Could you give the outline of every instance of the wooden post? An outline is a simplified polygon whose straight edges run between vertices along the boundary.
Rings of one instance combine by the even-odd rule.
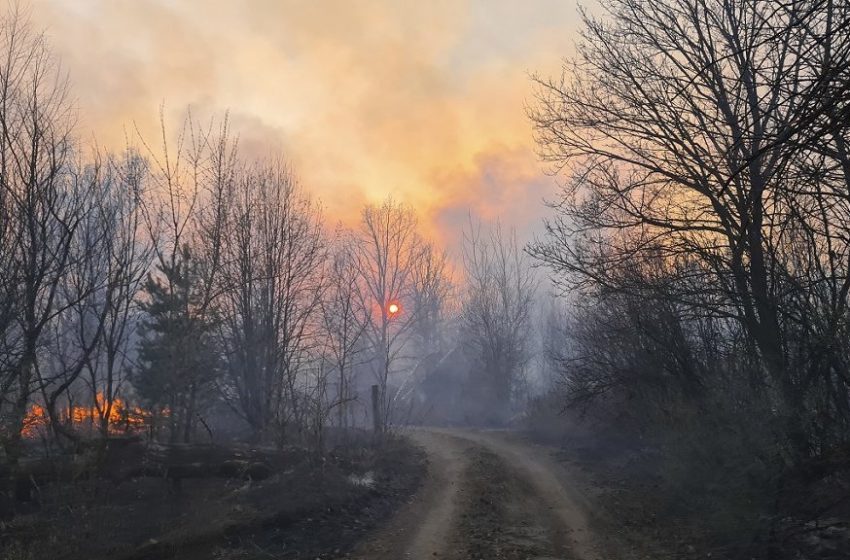
[[[371,388],[372,413],[373,417],[373,429],[375,434],[381,434],[382,428],[380,410],[379,385],[372,385]]]

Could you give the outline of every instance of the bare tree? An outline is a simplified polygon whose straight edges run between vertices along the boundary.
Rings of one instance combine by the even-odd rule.
[[[523,369],[529,357],[529,338],[532,327],[532,313],[537,284],[529,259],[519,245],[513,232],[506,235],[498,223],[487,232],[482,232],[481,226],[470,221],[470,225],[464,236],[464,271],[466,283],[462,309],[463,341],[468,346],[476,365],[472,374],[479,387],[482,402],[491,407],[489,420],[502,422],[510,410],[515,391],[522,379]]]
[[[182,122],[176,140],[172,141],[162,105],[160,109],[160,141],[158,145],[149,143],[139,132],[137,136],[143,147],[143,155],[148,163],[150,188],[146,190],[150,196],[145,202],[145,216],[150,238],[154,241],[157,262],[164,266],[174,266],[184,249],[188,246],[196,228],[205,184],[212,124],[208,130],[198,126],[189,111]]]
[[[30,397],[36,386],[38,354],[51,321],[75,301],[61,296],[63,283],[73,263],[75,238],[88,210],[90,181],[75,172],[73,128],[74,117],[66,79],[58,64],[50,54],[44,37],[31,31],[26,17],[16,8],[5,14],[0,22],[0,185],[3,226],[2,260],[13,265],[4,275],[6,292],[3,306],[6,324],[3,340],[3,377],[0,381],[0,415],[3,421],[2,441],[11,464],[15,465],[20,455],[21,432]]]
[[[142,238],[141,193],[141,163],[135,155],[129,155],[122,170],[118,171],[111,159],[80,167],[77,182],[83,187],[75,194],[83,204],[83,214],[71,243],[68,266],[60,282],[56,300],[59,311],[45,329],[45,344],[36,363],[37,384],[52,432],[72,441],[79,440],[77,421],[85,418],[94,423],[96,415],[98,427],[104,437],[108,432],[112,408],[126,370],[126,354],[134,320],[135,300],[150,263],[150,244]],[[83,372],[88,373],[88,390],[81,390],[80,382]]]
[[[429,243],[423,243],[420,256],[416,261],[413,272],[412,302],[414,324],[412,328],[417,355],[420,359],[445,350],[446,341],[444,339],[446,328],[447,315],[451,313],[453,289],[447,253],[439,250]]]
[[[540,99],[532,114],[542,155],[559,171],[567,168],[570,179],[556,208],[559,217],[548,224],[548,239],[534,247],[535,254],[558,270],[573,288],[600,286],[637,293],[629,278],[617,274],[628,261],[659,262],[678,278],[662,293],[695,309],[739,321],[761,357],[769,385],[782,402],[781,413],[794,454],[807,454],[805,395],[817,393],[816,384],[833,396],[830,410],[847,409],[847,372],[841,360],[831,359],[828,367],[812,348],[839,348],[848,287],[846,167],[843,151],[847,136],[848,84],[846,71],[850,63],[850,15],[845,4],[818,0],[784,4],[690,0],[618,0],[607,5],[607,20],[585,16],[584,40],[576,60],[566,65],[561,80],[538,80]],[[807,350],[797,346],[804,331],[821,341]]]
[[[327,287],[322,304],[323,329],[328,360],[336,371],[337,377],[336,401],[338,425],[345,429],[351,424],[352,402],[356,397],[353,385],[354,368],[363,349],[363,332],[366,327],[365,312],[361,305],[359,277],[351,240],[346,234],[341,234],[328,266]]]
[[[70,418],[66,421],[58,415],[60,402],[67,401],[69,414],[73,411],[76,396],[72,390],[99,347],[106,327],[107,315],[118,287],[117,278],[111,274],[113,261],[108,247],[118,223],[113,212],[103,212],[100,203],[110,195],[111,184],[104,176],[104,167],[99,163],[82,168],[76,181],[83,186],[76,194],[83,206],[80,220],[70,244],[67,267],[58,287],[56,299],[61,310],[46,327],[44,352],[34,364],[38,385],[53,432],[74,441],[79,439]]]
[[[128,150],[123,157],[110,159],[110,172],[105,190],[99,197],[97,209],[105,230],[101,251],[108,259],[104,272],[108,291],[104,296],[106,307],[103,332],[99,346],[86,363],[87,376],[90,392],[91,406],[96,410],[99,430],[103,438],[109,434],[111,420],[115,415],[114,407],[127,379],[127,373],[132,363],[132,339],[137,330],[140,311],[137,304],[143,282],[150,268],[153,255],[153,242],[145,234],[143,206],[147,164],[135,151]]]
[[[359,303],[366,313],[366,325],[364,335],[374,353],[373,369],[379,390],[379,417],[376,425],[385,428],[389,425],[393,402],[389,389],[389,379],[403,352],[414,322],[415,310],[408,306],[413,293],[415,274],[422,252],[422,242],[417,230],[417,219],[412,209],[388,199],[380,206],[368,206],[364,209],[360,227],[356,233],[356,265],[362,284]]]
[[[283,438],[289,425],[300,426],[306,411],[301,407],[302,391],[300,373],[314,346],[324,283],[325,244],[320,211],[302,191],[292,171],[280,162],[248,168],[239,177],[232,192],[222,247],[220,289],[222,296],[216,307],[222,319],[221,334],[228,365],[229,399],[245,418],[260,439],[272,436]]]

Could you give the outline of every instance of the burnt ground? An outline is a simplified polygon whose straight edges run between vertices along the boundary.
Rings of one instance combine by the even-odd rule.
[[[368,446],[343,456],[331,456],[318,465],[303,461],[261,482],[214,479],[186,479],[179,492],[170,492],[165,481],[147,477],[113,485],[83,481],[39,490],[43,508],[2,526],[3,560],[70,559],[152,560],[156,559],[219,560],[300,559],[397,560],[401,559],[496,560],[673,560],[765,558],[752,548],[732,548],[728,538],[708,529],[713,523],[696,502],[673,496],[656,454],[573,443],[556,448],[537,444],[515,432],[450,429],[415,429],[376,454]],[[850,558],[850,532],[842,523],[810,528],[772,557],[778,560]],[[835,495],[839,480],[821,490]]]
[[[586,491],[596,507],[596,515],[590,520],[595,533],[607,535],[600,542],[604,556],[621,560],[634,560],[651,558],[655,560],[702,558],[715,558],[714,554],[707,556],[706,547],[707,534],[699,525],[684,518],[666,514],[666,502],[662,495],[662,479],[655,473],[651,464],[646,464],[636,455],[613,453],[592,446],[564,445],[557,454],[557,458]]]
[[[386,519],[417,490],[425,470],[424,454],[404,440],[392,440],[378,453],[368,447],[341,455],[332,454],[320,462],[303,461],[262,481],[212,478],[185,479],[177,492],[164,480],[145,476],[115,484],[98,478],[38,488],[39,507],[0,526],[0,557],[9,560],[94,560],[107,557],[111,560],[226,559],[252,560],[271,557],[284,559],[327,558],[347,553],[362,536]]]
[[[663,474],[665,469],[658,450],[627,449],[620,445],[595,442],[563,444],[556,456],[595,505],[595,515],[590,519],[594,533],[607,536],[599,540],[604,557],[625,560],[695,560],[700,559],[727,560],[771,558],[777,560],[836,560],[850,558],[850,511],[845,510],[815,522],[807,521],[789,512],[774,524],[777,529],[772,539],[770,531],[765,529],[772,521],[754,513],[748,495],[711,504],[711,498],[718,490],[709,486],[692,488],[688,494],[672,486]],[[809,500],[822,504],[847,494],[850,481],[830,480],[827,488],[813,486],[804,491]]]

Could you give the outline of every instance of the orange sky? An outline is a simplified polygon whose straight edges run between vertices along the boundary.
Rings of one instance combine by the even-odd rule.
[[[81,133],[93,133],[101,145],[120,147],[134,122],[148,136],[155,130],[159,105],[164,102],[169,120],[176,123],[188,105],[197,114],[219,114],[228,109],[244,150],[262,155],[282,154],[291,161],[307,189],[321,200],[330,218],[352,221],[365,201],[379,201],[389,194],[420,209],[424,228],[451,247],[470,210],[485,219],[498,218],[527,234],[545,213],[541,200],[554,194],[554,184],[537,161],[524,106],[533,100],[528,73],[557,74],[561,58],[573,52],[578,8],[574,0],[421,0],[417,1],[325,0],[32,0],[35,25],[46,28],[52,44],[70,74],[81,113]]]

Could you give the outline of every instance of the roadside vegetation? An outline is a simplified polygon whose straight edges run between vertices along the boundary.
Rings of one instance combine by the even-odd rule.
[[[731,558],[847,557],[850,510],[850,377],[848,368],[850,265],[848,236],[850,109],[850,5],[834,1],[766,2],[614,0],[597,16],[586,14],[577,57],[565,63],[562,77],[537,79],[539,99],[531,110],[541,156],[565,177],[544,236],[529,250],[550,268],[567,297],[568,311],[552,314],[548,353],[559,387],[553,406],[567,409],[567,423],[583,421],[585,432],[569,445],[586,447],[611,480],[644,486],[634,500],[647,508],[614,507],[618,520],[637,524],[637,534],[650,534],[656,526],[675,526],[680,539],[687,539],[686,525],[703,540],[700,552]]]

